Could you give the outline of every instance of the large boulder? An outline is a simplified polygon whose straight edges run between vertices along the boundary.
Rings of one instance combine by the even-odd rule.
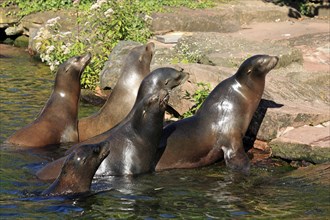
[[[19,22],[20,18],[21,17],[16,14],[18,12],[18,8],[13,6],[9,6],[11,7],[0,7],[0,28],[6,28],[12,26],[14,26]]]
[[[297,48],[284,46],[275,42],[260,42],[248,40],[243,38],[233,37],[225,34],[213,32],[214,33],[194,33],[193,35],[184,37],[180,40],[177,46],[178,51],[183,48],[189,48],[189,52],[192,54],[197,53],[196,51],[200,51],[201,55],[200,56],[204,58],[201,62],[206,61],[206,64],[211,63],[218,66],[231,67],[237,67],[248,57],[255,54],[262,54],[277,55],[281,58],[277,67],[285,67],[294,62],[302,63],[302,54]]]
[[[110,54],[108,59],[105,63],[103,68],[99,75],[100,77],[100,85],[101,89],[108,88],[109,88],[113,89],[116,84],[121,73],[121,69],[124,64],[125,60],[126,57],[132,48],[142,45],[143,44],[132,41],[120,41],[113,49]]]
[[[282,21],[288,19],[288,8],[279,7],[272,4],[268,4],[258,0],[246,0],[242,1],[230,1],[227,3],[218,3],[215,8],[203,9],[191,9],[183,8],[173,9],[169,12],[164,12],[154,13],[152,16],[153,19],[151,28],[154,32],[173,31],[200,32],[221,32],[223,33],[236,31],[242,28],[243,26],[252,22],[257,22]]]
[[[314,163],[319,163],[330,162],[330,122],[316,126],[304,126],[291,130],[287,132],[281,136],[271,141],[269,145],[272,151],[272,155],[276,157],[280,157],[289,160],[303,160]]]

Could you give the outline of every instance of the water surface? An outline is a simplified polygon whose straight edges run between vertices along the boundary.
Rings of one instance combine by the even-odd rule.
[[[288,176],[290,168],[283,166],[266,165],[252,166],[251,176],[242,176],[228,172],[222,163],[198,169],[184,170],[176,170],[142,175],[134,178],[114,177],[97,178],[93,180],[92,191],[90,195],[75,197],[43,197],[39,194],[48,187],[50,183],[40,181],[35,177],[35,173],[48,162],[61,156],[67,146],[62,146],[48,151],[40,150],[21,151],[6,149],[0,149],[0,219],[34,219],[38,218],[53,219],[70,219],[74,218],[89,219],[327,219],[330,214],[330,194],[329,190],[330,184],[324,185],[302,178],[295,178]],[[1,143],[13,132],[30,122],[36,117],[50,95],[53,84],[54,77],[45,65],[32,59],[24,50],[10,47],[6,47],[6,58],[0,57],[0,108],[1,130],[0,139]],[[97,107],[80,104],[80,117],[88,115],[97,110]],[[3,48],[1,44],[0,53],[4,55]]]

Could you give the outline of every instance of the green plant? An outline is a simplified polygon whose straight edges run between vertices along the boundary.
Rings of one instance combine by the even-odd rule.
[[[98,77],[109,54],[115,45],[121,40],[131,40],[141,42],[145,42],[150,37],[151,33],[147,26],[148,23],[144,17],[140,15],[139,6],[139,1],[134,1],[125,0],[121,1],[98,1],[90,7],[90,10],[78,14],[77,26],[80,32],[61,32],[60,17],[48,20],[44,27],[40,29],[39,34],[35,37],[36,43],[36,48],[40,54],[41,59],[49,64],[52,71],[55,71],[58,65],[70,57],[90,51],[93,52],[93,57],[89,65],[85,70],[81,82],[83,88],[94,89],[98,81]]]
[[[149,16],[152,12],[163,11],[167,6],[171,7],[184,6],[194,8],[201,8],[214,5],[211,0],[161,0],[157,1],[151,0],[122,0],[118,1],[100,0],[80,0],[78,4],[73,4],[71,0],[51,0],[47,1],[41,0],[32,1],[28,0],[7,0],[2,4],[2,8],[8,5],[17,5],[20,9],[19,13],[21,16],[40,11],[53,10],[64,8],[71,8],[75,7],[77,18],[77,22],[76,29],[71,32],[61,32],[60,18],[50,19],[40,30],[35,39],[35,47],[39,53],[42,60],[48,64],[51,70],[55,72],[58,65],[73,56],[80,55],[89,51],[94,55],[90,63],[86,68],[82,76],[82,87],[93,89],[95,88],[99,79],[99,74],[102,70],[103,66],[114,46],[121,40],[130,40],[144,43],[149,39],[152,33],[149,28],[151,17]],[[198,54],[191,54],[188,49],[183,48],[183,58],[179,61],[186,62],[192,62],[197,59]]]
[[[20,9],[17,13],[17,15],[22,16],[41,11],[54,10],[73,7],[74,5],[73,1],[71,0],[46,0],[48,1],[42,0],[32,0],[34,1],[28,0],[5,0],[0,6],[4,7],[12,5],[16,5]],[[91,0],[81,0],[80,3],[82,5],[89,4],[93,1]]]
[[[201,51],[197,48],[197,44],[196,42],[189,45],[185,43],[181,43],[177,45],[177,56],[172,59],[171,63],[175,64],[178,63],[200,63],[200,61],[203,57],[202,51]]]
[[[209,83],[198,82],[197,85],[199,88],[192,94],[190,94],[187,90],[184,98],[191,101],[195,103],[188,111],[183,114],[183,116],[184,118],[189,117],[195,114],[199,108],[200,108],[204,101],[208,96],[211,91],[211,87]]]

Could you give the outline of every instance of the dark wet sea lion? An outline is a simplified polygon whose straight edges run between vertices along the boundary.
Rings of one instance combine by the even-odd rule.
[[[150,73],[150,64],[154,51],[154,43],[149,43],[145,45],[136,47],[132,49],[125,59],[124,65],[121,71],[121,75],[117,83],[107,101],[97,113],[85,118],[79,119],[78,124],[79,140],[80,142],[104,132],[115,126],[117,124],[129,113],[133,106],[142,80]]]
[[[62,195],[82,193],[88,192],[90,188],[94,174],[103,160],[109,155],[110,150],[108,142],[100,142],[102,143],[95,144],[83,145],[75,149],[66,159],[64,163],[60,173],[56,180],[49,186],[49,188],[42,192],[42,195]]]
[[[165,90],[161,90],[153,95],[149,95],[138,101],[125,121],[109,132],[109,137],[105,140],[110,143],[110,147],[113,154],[109,155],[102,163],[98,169],[97,174],[102,174],[119,176],[124,175],[135,175],[153,171],[156,164],[155,159],[156,152],[162,134],[165,109],[169,98],[169,93]]]
[[[164,90],[169,92],[172,89],[183,83],[188,77],[187,73],[173,69],[175,68],[158,68],[153,71],[142,81],[135,104],[136,105],[143,100],[144,97],[150,96],[154,94],[158,94],[160,90]],[[45,180],[55,179],[58,174],[63,163],[66,157],[63,157],[49,163],[37,173],[38,178]],[[99,135],[85,141],[77,144],[71,147],[68,151],[68,154],[77,147],[84,144],[91,143],[97,143],[102,141],[113,135],[114,131],[122,128],[122,124],[126,123],[135,115],[131,112],[123,121],[113,128]],[[101,164],[100,169],[97,173],[102,173],[101,170],[103,166]],[[141,128],[145,128],[146,126],[141,125]]]
[[[41,147],[55,144],[71,142],[78,142],[78,137],[77,124],[78,106],[81,87],[80,82],[81,74],[92,58],[89,52],[87,55],[72,57],[62,64],[60,65],[56,74],[55,82],[53,92],[36,120],[21,129],[17,131],[6,140],[6,143],[14,144],[19,146],[30,147]]]
[[[266,74],[277,65],[278,58],[274,56],[262,55],[256,55],[246,60],[239,68],[236,74],[217,85],[204,102],[201,107],[194,116],[175,122],[165,127],[160,147],[164,151],[156,167],[156,171],[177,168],[191,168],[203,166],[211,164],[223,158],[224,157],[227,166],[235,170],[239,170],[243,172],[248,172],[249,168],[249,160],[244,150],[242,140],[248,127],[254,113],[261,99],[264,90]]]

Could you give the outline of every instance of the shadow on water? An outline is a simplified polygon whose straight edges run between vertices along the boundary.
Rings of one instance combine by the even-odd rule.
[[[69,219],[77,217],[85,219],[168,219],[172,218],[181,219],[234,219],[238,218],[263,219],[277,219],[281,218],[294,219],[325,219],[330,215],[328,185],[316,183],[303,178],[291,177],[287,166],[258,167],[253,165],[250,176],[243,176],[229,172],[221,163],[199,169],[179,170],[174,170],[142,175],[134,178],[126,177],[102,177],[93,180],[91,194],[75,197],[43,197],[39,194],[49,186],[50,182],[42,182],[36,178],[35,172],[47,162],[60,156],[68,146],[63,145],[48,151],[40,150],[15,150],[11,148],[0,148],[0,219],[35,219],[39,218],[52,219]],[[49,96],[53,82],[53,77],[44,65],[33,61],[21,51],[19,56],[12,55],[11,58],[0,58],[0,76],[1,106],[0,110],[1,124],[1,142],[15,130],[30,122],[38,113]],[[89,114],[94,111],[96,107],[86,106],[81,106],[82,114]]]

